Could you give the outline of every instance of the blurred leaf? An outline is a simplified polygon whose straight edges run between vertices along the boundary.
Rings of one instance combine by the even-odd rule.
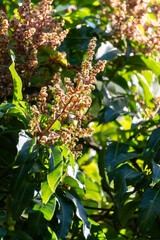
[[[54,231],[51,231],[53,230],[49,227],[48,226],[48,230],[51,234],[51,239],[49,240],[58,240],[58,239]]]
[[[12,50],[10,50],[11,57],[12,59],[12,63],[10,67],[9,68],[9,69],[11,73],[14,86],[13,99],[12,103],[18,105],[19,100],[22,100],[22,83],[21,79],[17,73],[15,69],[15,61],[14,63],[15,58],[14,53],[13,54]]]
[[[104,113],[101,115],[100,116],[100,123],[108,123],[115,120],[118,117],[123,115],[127,115],[129,113],[128,110],[129,109],[125,109],[127,105],[127,100],[123,97],[119,98],[115,98],[114,100],[114,98],[108,102],[108,104],[109,106],[104,109]]]
[[[153,59],[148,57],[149,58],[147,58],[143,56],[141,58],[148,68],[158,76],[156,77],[160,77],[160,64],[158,63]]]
[[[54,147],[54,146],[50,148],[49,149],[49,174],[47,175],[47,179],[49,186],[54,193],[55,191],[55,190],[61,179],[63,166],[62,157],[60,149],[58,147]]]
[[[139,208],[139,215],[138,213],[139,221],[139,227],[141,232],[144,233],[148,231],[152,226],[156,218],[160,212],[160,207],[159,209],[160,201],[160,191],[159,189],[155,187],[156,188],[149,188],[144,192]]]
[[[0,111],[2,111],[7,110],[16,106],[15,104],[8,103],[4,103],[0,105]]]
[[[61,126],[60,122],[57,120],[53,125],[51,129],[54,130],[59,130]]]
[[[58,221],[60,222],[58,228],[58,232],[57,234],[58,238],[65,238],[69,231],[71,226],[73,213],[73,208],[72,204],[65,199],[66,198],[58,197],[58,200],[60,205],[60,209],[57,215]]]
[[[127,224],[128,220],[132,218],[134,216],[132,216],[134,213],[137,208],[138,210],[139,205],[139,201],[134,201],[134,200],[132,201],[127,203],[120,209],[119,216],[119,220],[121,225],[125,226]]]
[[[76,213],[77,217],[83,221],[83,233],[86,240],[90,235],[90,223],[87,218],[87,213],[85,209],[80,201],[81,200],[79,200],[69,193],[67,191],[66,195],[69,199],[73,201],[73,202],[76,207]]]
[[[144,99],[147,107],[154,107],[153,98],[153,96],[150,91],[150,87],[143,75],[142,75],[138,73],[137,74],[137,75],[139,82],[143,89],[144,93]]]
[[[107,40],[104,44],[102,41],[100,48],[99,46],[97,53],[96,54],[96,60],[111,60],[117,56],[119,56],[123,53],[121,51],[116,48],[108,41]]]
[[[4,236],[5,238],[5,236],[7,232],[8,231],[4,228],[0,226],[0,236],[2,240]]]
[[[99,224],[91,219],[89,219],[91,224],[91,232],[92,236],[91,234],[92,237],[90,237],[94,240],[106,240],[106,237],[101,228]]]

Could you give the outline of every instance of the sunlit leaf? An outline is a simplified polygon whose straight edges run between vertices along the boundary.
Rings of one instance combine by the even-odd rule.
[[[53,193],[49,186],[48,182],[46,181],[44,182],[42,182],[41,193],[42,191],[42,200],[44,204],[46,204]]]
[[[10,67],[9,68],[9,69],[11,73],[14,87],[13,98],[13,99],[12,103],[18,105],[19,100],[22,100],[22,83],[21,79],[17,73],[15,69],[15,64],[14,59],[15,57],[13,51],[10,50],[12,61],[12,63]]]
[[[106,240],[106,237],[101,228],[99,224],[91,219],[89,219],[91,224],[91,229],[92,239],[95,240]]]
[[[36,211],[37,210],[42,212],[44,216],[44,217],[47,221],[51,221],[52,217],[53,217],[56,205],[56,201],[55,198],[53,198],[49,200],[46,204],[40,205],[36,204],[33,209],[34,210]]]
[[[53,146],[53,147],[49,149],[49,172],[47,176],[47,180],[50,188],[51,189],[53,193],[54,192],[61,179],[62,173],[62,171],[63,165],[61,152],[59,148]]]

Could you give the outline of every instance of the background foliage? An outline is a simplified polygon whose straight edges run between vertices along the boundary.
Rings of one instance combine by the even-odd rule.
[[[117,34],[117,27],[112,26],[111,21],[112,17],[119,13],[130,14],[116,8],[119,2],[124,4],[128,1],[105,1],[81,0],[63,1],[55,0],[52,4],[53,9],[57,9],[53,16],[60,20],[66,20],[63,28],[69,30],[67,36],[55,51],[48,46],[38,48],[38,62],[32,76],[26,75],[19,66],[24,59],[18,57],[24,54],[16,55],[11,41],[9,48],[10,52],[10,59],[4,57],[4,51],[0,56],[1,83],[0,90],[6,94],[1,94],[0,117],[0,239],[16,240],[21,239],[25,240],[40,239],[46,240],[63,239],[107,239],[112,240],[131,239],[160,239],[160,233],[159,225],[160,219],[160,169],[159,160],[160,152],[159,83],[160,79],[159,48],[159,41],[154,42],[154,47],[150,42],[149,49],[143,38],[137,40],[137,35],[132,36],[128,35],[129,28],[124,30],[121,23],[121,36]],[[73,78],[75,73],[80,71],[81,63],[85,60],[89,42],[94,36],[98,39],[94,64],[99,60],[107,60],[104,72],[98,73],[96,87],[92,93],[92,104],[87,113],[94,114],[94,118],[89,123],[95,130],[94,134],[79,139],[79,143],[83,145],[83,155],[75,160],[72,153],[65,145],[60,143],[50,145],[39,143],[29,132],[30,127],[29,123],[32,118],[32,111],[30,107],[37,101],[37,96],[42,86],[47,86],[55,73],[61,71],[61,76]],[[160,13],[159,1],[148,1],[150,11],[147,16],[147,25],[151,24],[150,19],[154,20],[150,26],[156,32]],[[12,19],[22,1],[2,0],[0,4],[8,19]],[[140,22],[138,31],[150,41],[151,33],[145,32],[145,26]],[[136,6],[143,8],[143,1],[130,1],[134,10]],[[36,7],[39,1],[33,0],[32,4]],[[41,116],[41,122],[45,123],[44,116]],[[4,39],[2,39],[0,47],[3,47]],[[9,91],[4,91],[9,85]],[[130,26],[135,26],[133,21]],[[54,126],[57,131],[59,126]],[[4,76],[7,81],[2,80]],[[6,72],[10,73],[9,78]]]

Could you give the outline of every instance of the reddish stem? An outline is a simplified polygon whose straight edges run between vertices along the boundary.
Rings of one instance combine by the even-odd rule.
[[[42,137],[43,136],[48,132],[49,132],[53,125],[60,117],[65,111],[69,104],[72,100],[73,96],[71,96],[70,100],[68,102],[64,107],[62,112],[58,115],[57,116],[51,123],[51,124],[44,129],[44,131],[42,131],[40,135],[40,140]]]

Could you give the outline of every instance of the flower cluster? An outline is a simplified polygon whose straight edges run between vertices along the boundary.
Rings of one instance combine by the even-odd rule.
[[[132,40],[139,46],[142,52],[148,55],[154,51],[160,51],[160,37],[159,39],[160,33],[160,4],[159,0],[114,0],[103,0],[104,5],[103,14],[107,15],[107,19],[110,21],[112,29],[114,32],[114,42],[118,41],[117,38]]]
[[[95,46],[96,48],[95,37],[90,42],[88,48],[87,56],[86,60],[82,64],[81,71],[76,74],[73,81],[69,78],[65,77],[63,82],[60,73],[55,74],[50,87],[50,90],[53,94],[53,98],[52,102],[51,107],[48,106],[47,101],[47,97],[48,95],[46,87],[43,87],[40,92],[38,99],[37,106],[32,106],[33,118],[30,122],[30,132],[35,136],[37,136],[39,142],[47,144],[54,144],[57,140],[60,143],[64,144],[74,153],[75,157],[78,157],[82,149],[81,145],[76,146],[76,142],[81,138],[92,133],[93,129],[83,127],[88,119],[90,119],[92,116],[86,114],[88,109],[92,102],[90,97],[91,91],[95,88],[96,78],[97,73],[104,70],[105,61],[100,61],[92,67],[92,62]],[[44,121],[40,121],[40,117],[42,114],[45,119]]]
[[[46,47],[50,47],[54,50],[59,46],[66,36],[69,30],[63,30],[64,21],[58,22],[58,20],[53,18],[54,10],[52,10],[51,3],[54,1],[43,0],[38,3],[36,7],[32,7],[31,0],[23,0],[22,5],[18,9],[18,13],[9,21],[5,13],[1,9],[0,14],[0,70],[3,74],[0,80],[0,84],[1,88],[5,88],[7,92],[0,92],[0,94],[5,95],[10,92],[10,88],[11,78],[8,68],[10,64],[9,55],[9,47],[13,50],[16,56],[16,70],[23,80],[23,85],[27,85],[29,81],[31,76],[37,67],[38,61],[37,57],[38,51],[41,46]]]

